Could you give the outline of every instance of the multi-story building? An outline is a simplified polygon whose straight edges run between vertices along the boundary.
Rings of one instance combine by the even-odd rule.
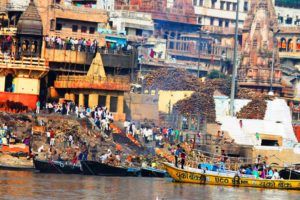
[[[193,4],[195,8],[195,13],[197,16],[197,23],[203,25],[210,26],[227,27],[225,28],[231,27],[235,27],[235,23],[237,6],[237,1],[235,0],[193,0]],[[240,0],[239,11],[239,28],[243,28],[243,22],[246,17],[249,10],[250,2],[250,0]]]

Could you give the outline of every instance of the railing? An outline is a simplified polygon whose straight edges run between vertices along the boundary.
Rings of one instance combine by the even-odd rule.
[[[118,91],[128,91],[130,90],[129,77],[122,77],[118,76],[114,77],[86,76],[60,76],[55,80],[54,85],[56,88],[72,88],[76,89],[80,88],[91,89],[95,89]]]
[[[6,56],[2,54],[0,54],[0,68],[4,68],[2,67],[9,68],[24,68],[42,70],[48,70],[49,68],[48,61],[42,58],[24,57],[23,56],[20,60],[16,60],[14,57],[10,56]]]
[[[89,14],[93,15],[91,14],[96,14],[107,15],[107,12],[105,10],[94,8],[79,7],[73,6],[67,6],[62,4],[56,3],[55,2],[52,6],[57,9],[62,9],[64,11],[71,11],[77,13]]]
[[[152,20],[152,17],[150,13],[136,12],[125,10],[121,10],[123,11],[116,11],[112,12],[110,16],[111,18],[118,17],[134,19],[140,19],[144,21],[147,20]]]
[[[266,84],[270,84],[270,80],[269,78],[267,79],[264,77],[256,77],[254,78],[238,78],[238,82],[247,83],[255,83]],[[280,84],[281,82],[281,80],[279,79],[273,79],[273,84]]]
[[[89,77],[91,76],[58,76],[56,79],[56,81],[82,81],[86,82],[95,83],[101,82],[102,83],[106,82],[113,83],[120,83],[129,84],[130,80],[131,79],[127,76],[109,76],[105,77],[95,76]]]
[[[299,33],[300,31],[300,26],[296,27],[280,27],[280,34],[283,33]]]
[[[211,33],[220,34],[228,35],[229,34],[234,34],[235,32],[235,28],[227,27],[225,27],[211,26],[206,25],[202,27],[202,31]],[[242,33],[242,29],[239,29],[238,32],[240,34]]]
[[[17,28],[13,28],[15,27],[11,28],[1,28],[0,31],[0,35],[8,35],[15,36],[17,32]]]

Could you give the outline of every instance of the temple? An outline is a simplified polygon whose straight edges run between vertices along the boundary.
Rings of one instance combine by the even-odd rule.
[[[267,93],[271,90],[273,90],[275,94],[279,95],[281,91],[281,74],[280,63],[277,45],[276,35],[279,31],[276,14],[271,0],[253,0],[249,14],[244,23],[242,38],[242,49],[239,69],[238,70],[238,81],[239,87],[246,87],[260,92]],[[272,65],[275,67],[272,73]]]

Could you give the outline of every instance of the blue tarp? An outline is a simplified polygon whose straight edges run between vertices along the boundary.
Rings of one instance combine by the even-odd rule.
[[[127,43],[127,39],[126,38],[122,38],[111,36],[106,36],[106,40],[109,41],[115,41],[117,45],[126,45]]]

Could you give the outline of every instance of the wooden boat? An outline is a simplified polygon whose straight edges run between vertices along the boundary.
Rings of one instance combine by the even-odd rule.
[[[231,176],[233,175],[226,175],[226,173],[213,172],[209,172],[202,169],[198,169],[185,167],[185,169],[176,168],[173,164],[167,163],[163,163],[166,169],[169,174],[175,181],[185,183],[207,184],[212,185],[234,186],[243,187],[269,188],[270,189],[291,189],[300,190],[300,180],[282,180],[262,179],[258,179],[245,177],[241,177],[237,175]]]
[[[128,169],[124,167],[117,167],[109,165],[95,161],[81,161],[81,163],[83,174],[87,175],[91,175],[108,176],[129,176]]]
[[[289,169],[284,169],[280,171],[279,172],[280,177],[282,177],[284,179],[299,180],[300,180],[300,171]]]
[[[28,166],[15,166],[0,164],[0,170],[5,170],[20,171],[35,171],[35,169],[32,165],[32,167]]]
[[[165,170],[161,170],[149,167],[144,167],[142,168],[141,169],[141,176],[144,177],[158,177],[162,178],[167,176],[167,172]]]
[[[141,172],[141,169],[139,168],[128,168],[127,171],[128,174],[126,175],[131,176],[140,176]]]
[[[74,165],[64,161],[51,161],[34,159],[34,163],[35,169],[42,173],[49,173],[68,174],[80,174],[82,173],[80,165]]]

